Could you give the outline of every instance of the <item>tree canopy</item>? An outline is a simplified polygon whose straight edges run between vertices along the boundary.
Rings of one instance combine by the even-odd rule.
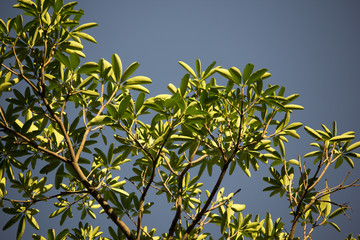
[[[340,232],[340,227],[334,222],[337,215],[346,214],[349,205],[331,200],[333,194],[344,189],[359,186],[358,180],[347,182],[348,174],[337,185],[329,186],[324,178],[330,166],[338,168],[345,164],[355,168],[353,160],[360,157],[354,150],[360,147],[360,142],[354,142],[355,132],[338,133],[336,121],[330,126],[321,125],[320,131],[304,125],[305,131],[312,137],[314,150],[296,159],[286,159],[285,146],[289,138],[301,139],[297,131],[304,124],[291,121],[291,113],[304,108],[294,102],[300,95],[285,93],[285,87],[269,83],[271,75],[265,68],[257,69],[250,62],[241,71],[238,67],[222,68],[214,62],[204,67],[198,59],[193,67],[179,60],[185,73],[178,86],[169,83],[168,93],[150,97],[146,85],[153,83],[149,77],[135,75],[139,63],[135,62],[124,68],[118,54],[113,54],[109,60],[102,58],[97,62],[86,62],[82,41],[97,42],[94,38],[83,31],[98,25],[94,23],[78,24],[84,11],[75,9],[76,1],[64,4],[62,0],[19,0],[15,6],[25,13],[4,21],[0,19],[0,64],[0,94],[7,97],[0,105],[0,204],[3,211],[10,216],[4,225],[3,231],[17,223],[17,239],[22,239],[26,225],[38,230],[40,226],[36,219],[39,212],[38,202],[52,203],[56,210],[48,212],[50,218],[58,218],[63,228],[59,234],[50,228],[47,236],[33,235],[35,239],[213,239],[213,227],[225,239],[310,239],[315,227],[330,225]],[[269,211],[263,219],[258,215],[242,213],[246,206],[241,202],[235,202],[234,197],[241,189],[230,193],[222,183],[227,174],[244,174],[251,178],[251,172],[259,169],[260,164],[267,166],[270,174],[262,179],[269,185],[263,190],[287,200],[292,222],[284,223],[281,218],[273,219]],[[151,214],[153,205],[163,203],[151,201],[149,193],[155,193],[171,204],[168,230],[160,233],[149,223],[143,222],[144,214]],[[103,230],[86,222],[89,217],[94,219],[100,214],[106,214],[112,225]],[[66,223],[75,210],[81,213],[78,225],[70,229]],[[210,176],[216,179],[212,186],[205,186],[202,179]],[[123,168],[133,171],[130,177],[124,177]],[[302,158],[309,158],[306,165]],[[213,174],[215,168],[219,175]],[[354,239],[351,234],[347,239]]]

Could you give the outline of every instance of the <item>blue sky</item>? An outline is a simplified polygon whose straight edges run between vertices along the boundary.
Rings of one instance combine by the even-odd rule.
[[[86,61],[96,61],[100,58],[110,59],[112,53],[118,53],[126,67],[135,60],[141,64],[136,74],[149,76],[154,82],[149,88],[152,96],[161,93],[167,93],[166,84],[172,83],[178,86],[182,77],[185,72],[177,62],[181,60],[193,66],[198,57],[205,66],[215,60],[218,65],[228,68],[234,66],[242,69],[249,62],[255,64],[255,68],[266,68],[273,74],[268,83],[286,86],[286,94],[298,93],[301,97],[295,102],[306,108],[293,114],[292,121],[299,121],[315,129],[320,129],[321,124],[330,125],[333,120],[337,120],[340,133],[352,130],[360,134],[359,116],[360,94],[360,27],[360,2],[355,0],[341,1],[326,0],[312,1],[275,1],[255,0],[237,1],[233,0],[219,1],[209,0],[185,1],[153,0],[124,1],[112,0],[101,1],[91,0],[80,0],[77,7],[86,10],[82,22],[99,22],[99,27],[86,31],[97,39],[98,44],[85,43]],[[261,193],[264,186],[261,177],[269,175],[265,166],[250,179],[241,174],[228,178],[226,182],[233,191],[241,186],[242,190],[236,200],[247,205],[246,213],[259,213],[263,219],[267,210],[271,212],[274,219],[281,217],[288,221],[286,202],[276,197],[267,200],[268,193]],[[322,230],[315,229],[314,239],[344,239],[348,233],[359,234],[360,210],[360,188],[345,191],[333,197],[340,202],[348,202],[353,208],[349,213],[351,221],[341,215],[336,221],[343,231],[339,234],[332,227],[326,227]],[[303,131],[301,140],[292,140],[287,146],[287,159],[295,158],[312,150],[308,145],[310,140]],[[18,12],[10,9],[16,1],[1,0],[0,18],[14,17]],[[328,177],[329,183],[338,183],[349,169],[346,165],[341,171],[331,171]],[[153,214],[157,221],[154,227],[160,227],[169,222],[168,214]],[[50,222],[43,218],[44,225],[42,233],[59,224],[59,219]],[[4,239],[13,239],[17,228],[13,226],[10,230],[0,233]],[[360,176],[359,167],[350,175],[351,180]],[[32,230],[29,225],[26,234],[25,239],[30,239]],[[0,224],[9,218],[0,213]],[[354,165],[360,167],[358,159]],[[360,140],[358,135],[355,140]]]

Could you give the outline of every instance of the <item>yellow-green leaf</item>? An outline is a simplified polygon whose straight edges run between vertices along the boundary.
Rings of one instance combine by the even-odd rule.
[[[337,136],[330,138],[330,141],[347,141],[352,139],[356,136],[352,135],[339,135],[341,136]]]
[[[149,95],[150,91],[148,89],[141,85],[126,85],[125,87],[128,89],[130,89],[143,92],[146,93],[148,93]]]
[[[357,142],[349,146],[346,150],[348,152],[354,150],[359,147],[360,147],[360,141]]]
[[[152,83],[152,80],[149,78],[145,76],[135,76],[137,77],[133,77],[125,81],[124,85],[126,86],[131,85],[143,84],[147,84]]]
[[[101,115],[96,117],[95,117],[88,122],[87,125],[88,126],[101,125],[105,124],[112,123],[112,120],[109,116],[105,115]]]
[[[122,63],[120,58],[117,54],[113,54],[111,59],[112,61],[112,63],[113,71],[115,75],[116,81],[119,81],[121,77],[122,73]]]
[[[315,138],[321,139],[321,137],[316,131],[311,128],[307,126],[304,127],[304,128],[307,132],[307,133]]]
[[[83,39],[94,43],[98,43],[97,42],[94,37],[93,37],[90,35],[86,33],[80,32],[73,32],[72,35]]]
[[[22,217],[20,220],[17,231],[16,239],[19,240],[21,239],[25,230],[26,223],[25,222],[25,217]]]
[[[99,93],[95,92],[97,91],[91,90],[82,90],[81,92],[86,95],[93,96],[99,96]]]
[[[245,204],[233,204],[231,207],[232,210],[236,212],[240,212],[244,210],[246,206]]]
[[[197,78],[197,77],[193,69],[187,64],[185,62],[179,61],[178,63],[186,70],[194,77]]]
[[[98,24],[94,22],[90,22],[92,23],[87,23],[80,25],[80,26],[73,30],[73,32],[77,32],[82,31],[86,29],[88,29],[93,27],[98,26]]]

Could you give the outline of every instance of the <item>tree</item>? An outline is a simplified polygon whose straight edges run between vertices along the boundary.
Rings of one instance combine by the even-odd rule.
[[[313,167],[305,165],[302,158],[286,160],[285,145],[289,137],[300,138],[296,130],[303,125],[298,122],[290,122],[291,113],[304,108],[292,103],[299,95],[285,95],[285,87],[265,83],[270,76],[266,68],[254,71],[254,65],[248,63],[242,71],[235,67],[227,69],[216,66],[216,61],[203,70],[200,60],[196,60],[194,69],[184,62],[179,62],[186,72],[179,86],[168,84],[169,93],[147,98],[148,90],[144,85],[152,83],[151,78],[133,75],[139,65],[136,61],[125,69],[118,54],[112,54],[110,62],[104,59],[80,64],[85,59],[81,39],[96,43],[93,37],[83,31],[97,25],[96,23],[78,24],[83,11],[74,9],[76,2],[64,4],[62,0],[38,1],[20,0],[14,7],[21,9],[31,19],[24,24],[22,14],[7,21],[0,20],[1,42],[1,67],[0,94],[12,94],[0,106],[1,155],[0,160],[0,201],[3,211],[13,216],[4,224],[4,230],[18,223],[17,238],[21,238],[27,224],[39,230],[37,202],[52,202],[57,209],[48,217],[60,217],[60,226],[71,216],[74,207],[82,213],[79,225],[71,230],[65,228],[55,235],[53,228],[48,231],[48,239],[106,239],[98,227],[81,222],[88,216],[96,218],[95,209],[100,208],[100,214],[106,214],[113,225],[107,230],[112,239],[213,239],[205,226],[217,226],[224,239],[295,239],[296,229],[299,224],[304,228],[302,239],[309,239],[315,227],[329,225],[340,231],[332,219],[347,211],[348,205],[335,202],[330,199],[334,192],[359,185],[358,180],[346,183],[348,175],[337,186],[328,186],[324,176],[331,165],[337,168],[345,162],[354,168],[353,158],[360,158],[360,154],[352,152],[360,146],[360,142],[353,143],[355,132],[337,133],[336,121],[330,128],[322,124],[322,130],[315,130],[307,126],[303,127],[315,142],[311,144],[316,150],[303,155],[314,163]],[[244,204],[234,202],[234,197],[240,190],[227,193],[221,182],[227,173],[241,172],[251,177],[250,169],[257,170],[260,164],[269,164],[270,177],[263,177],[271,196],[277,195],[287,198],[293,221],[286,226],[280,219],[273,220],[269,212],[263,220],[257,215],[243,215]],[[174,205],[167,232],[158,234],[143,222],[143,214],[150,214],[153,204],[148,197],[153,191]],[[201,180],[207,175],[217,178],[213,186],[205,187]],[[121,168],[129,165],[133,172],[131,177],[123,178]],[[18,190],[18,197],[7,197],[12,189]],[[219,169],[220,175],[214,177],[212,169]],[[46,239],[34,233],[33,239]]]

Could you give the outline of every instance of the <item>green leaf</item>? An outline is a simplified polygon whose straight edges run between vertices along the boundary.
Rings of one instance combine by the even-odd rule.
[[[135,104],[135,108],[136,112],[140,112],[139,111],[143,105],[144,103],[145,97],[145,93],[141,92],[138,96]]]
[[[84,86],[85,86],[90,83],[91,83],[91,81],[95,78],[92,76],[91,76],[87,77],[87,78],[83,80],[81,78],[80,82],[81,81],[77,88],[80,89]]]
[[[0,19],[0,29],[1,29],[3,33],[7,33],[7,29],[6,25],[2,19]]]
[[[272,95],[272,93],[273,93],[280,87],[277,85],[273,85],[275,86],[272,86],[265,90],[261,95],[264,96]]]
[[[295,110],[302,110],[305,108],[303,106],[294,104],[288,104],[284,106],[286,109]]]
[[[17,231],[17,234],[16,239],[19,240],[21,239],[25,230],[26,223],[25,221],[25,217],[22,217],[20,220]]]
[[[72,53],[74,54],[70,54],[70,69],[73,71],[79,66],[80,62],[80,57],[76,54]]]
[[[232,77],[235,81],[237,84],[241,84],[241,81],[242,77],[241,73],[239,69],[235,67],[232,67],[228,70]]]
[[[67,68],[71,69],[70,61],[69,61],[68,57],[60,52],[59,52],[55,54],[54,57],[57,60],[61,63],[64,64]]]
[[[51,213],[51,214],[47,217],[52,218],[60,214],[66,210],[67,208],[68,207],[64,207],[60,208]]]
[[[341,232],[340,228],[337,226],[338,225],[332,222],[326,222],[328,223],[339,232]]]
[[[284,156],[285,158],[285,148],[284,144],[282,140],[279,140],[279,146],[280,152],[283,158]]]
[[[63,229],[58,235],[57,233],[55,240],[64,240],[67,235],[68,235],[69,231],[69,229]]]
[[[311,128],[307,126],[304,127],[304,128],[307,132],[307,133],[313,137],[318,139],[322,139],[321,137],[316,131]]]
[[[55,240],[55,229],[48,229],[48,240]]]
[[[108,150],[107,161],[108,166],[112,165],[111,164],[112,159],[113,161],[114,149],[114,143],[111,143],[111,144]]]
[[[357,142],[349,146],[346,150],[346,152],[349,152],[354,150],[358,148],[359,146],[360,148],[360,141]]]
[[[120,79],[122,74],[122,63],[120,58],[117,54],[113,54],[111,59],[112,63],[113,70],[117,83]]]
[[[145,76],[135,76],[137,77],[133,77],[125,81],[124,86],[132,85],[143,84],[148,84],[152,83],[152,80],[149,78]]]
[[[66,49],[75,50],[81,50],[83,49],[83,45],[80,43],[73,41],[68,41],[63,44]]]
[[[339,135],[341,136],[336,136],[329,139],[331,141],[346,141],[354,139],[355,136],[353,135]]]
[[[217,72],[224,77],[229,80],[230,80],[234,83],[236,83],[236,82],[233,78],[229,71],[230,70],[224,69],[217,69],[216,72]]]
[[[21,214],[17,214],[19,215],[16,215],[9,220],[4,226],[3,229],[3,231],[7,229],[17,222],[21,217]]]
[[[310,152],[304,155],[305,158],[310,157],[317,156],[321,156],[322,152],[323,151],[313,151],[311,152]]]
[[[86,74],[97,73],[99,72],[99,65],[97,63],[93,62],[88,62],[84,64],[78,69],[78,73],[82,74]]]
[[[93,90],[81,90],[82,93],[86,95],[93,96],[99,96],[99,93]]]
[[[186,70],[195,78],[197,78],[197,77],[193,69],[188,65],[184,62],[180,61],[178,63]]]
[[[187,89],[190,76],[190,74],[187,74],[182,78],[180,86],[180,90],[181,96],[184,96]]]
[[[169,139],[175,141],[185,141],[192,140],[195,138],[183,135],[177,135],[173,134],[175,135],[171,135]]]
[[[268,212],[267,212],[265,220],[265,232],[267,236],[271,236],[271,233],[273,229],[273,224],[270,213]]]
[[[94,22],[90,22],[92,23],[86,23],[81,25],[72,31],[75,32],[79,32],[84,30],[87,29],[97,26],[98,26],[98,24]]]
[[[94,43],[98,43],[97,42],[94,37],[93,37],[90,35],[86,33],[80,32],[73,32],[72,35],[83,39]]]
[[[131,64],[124,72],[121,78],[120,82],[122,82],[129,78],[136,70],[138,68],[139,64],[140,63],[135,62]]]
[[[297,129],[303,125],[301,122],[295,122],[290,124],[284,129],[288,130],[292,130]]]
[[[331,219],[341,214],[342,213],[344,213],[344,211],[341,207],[339,208],[334,211],[329,215],[329,219]]]
[[[95,117],[92,119],[87,123],[87,127],[97,125],[101,125],[108,124],[113,122],[111,118],[109,116],[105,115],[100,115],[96,117]]]
[[[266,72],[267,74],[267,69],[261,69],[259,70],[258,70],[252,74],[250,76],[246,83],[247,84],[249,85],[261,79]]]
[[[130,89],[142,92],[149,94],[150,92],[147,88],[141,85],[126,85],[125,87],[128,89]]]
[[[248,63],[244,69],[243,72],[243,81],[246,82],[250,76],[253,70],[254,66],[253,64],[249,63]]]
[[[176,86],[171,83],[169,83],[167,87],[168,90],[173,94],[175,94],[177,92],[177,88],[175,87]]]
[[[246,206],[245,204],[232,204],[231,209],[236,212],[240,212],[244,210]]]
[[[347,156],[343,156],[343,158],[349,165],[353,170],[354,168],[354,164],[352,160],[350,160],[352,159]]]
[[[197,59],[195,65],[196,65],[196,69],[197,75],[200,79],[201,77],[201,63],[200,59]]]
[[[30,225],[34,227],[34,228],[38,230],[40,229],[39,225],[36,220],[31,214],[27,213],[26,216],[27,221],[31,224]]]
[[[130,101],[131,99],[131,95],[126,95],[128,96],[125,96],[123,100],[121,102],[119,106],[119,107],[118,111],[120,116],[124,115],[123,114],[129,106]]]

